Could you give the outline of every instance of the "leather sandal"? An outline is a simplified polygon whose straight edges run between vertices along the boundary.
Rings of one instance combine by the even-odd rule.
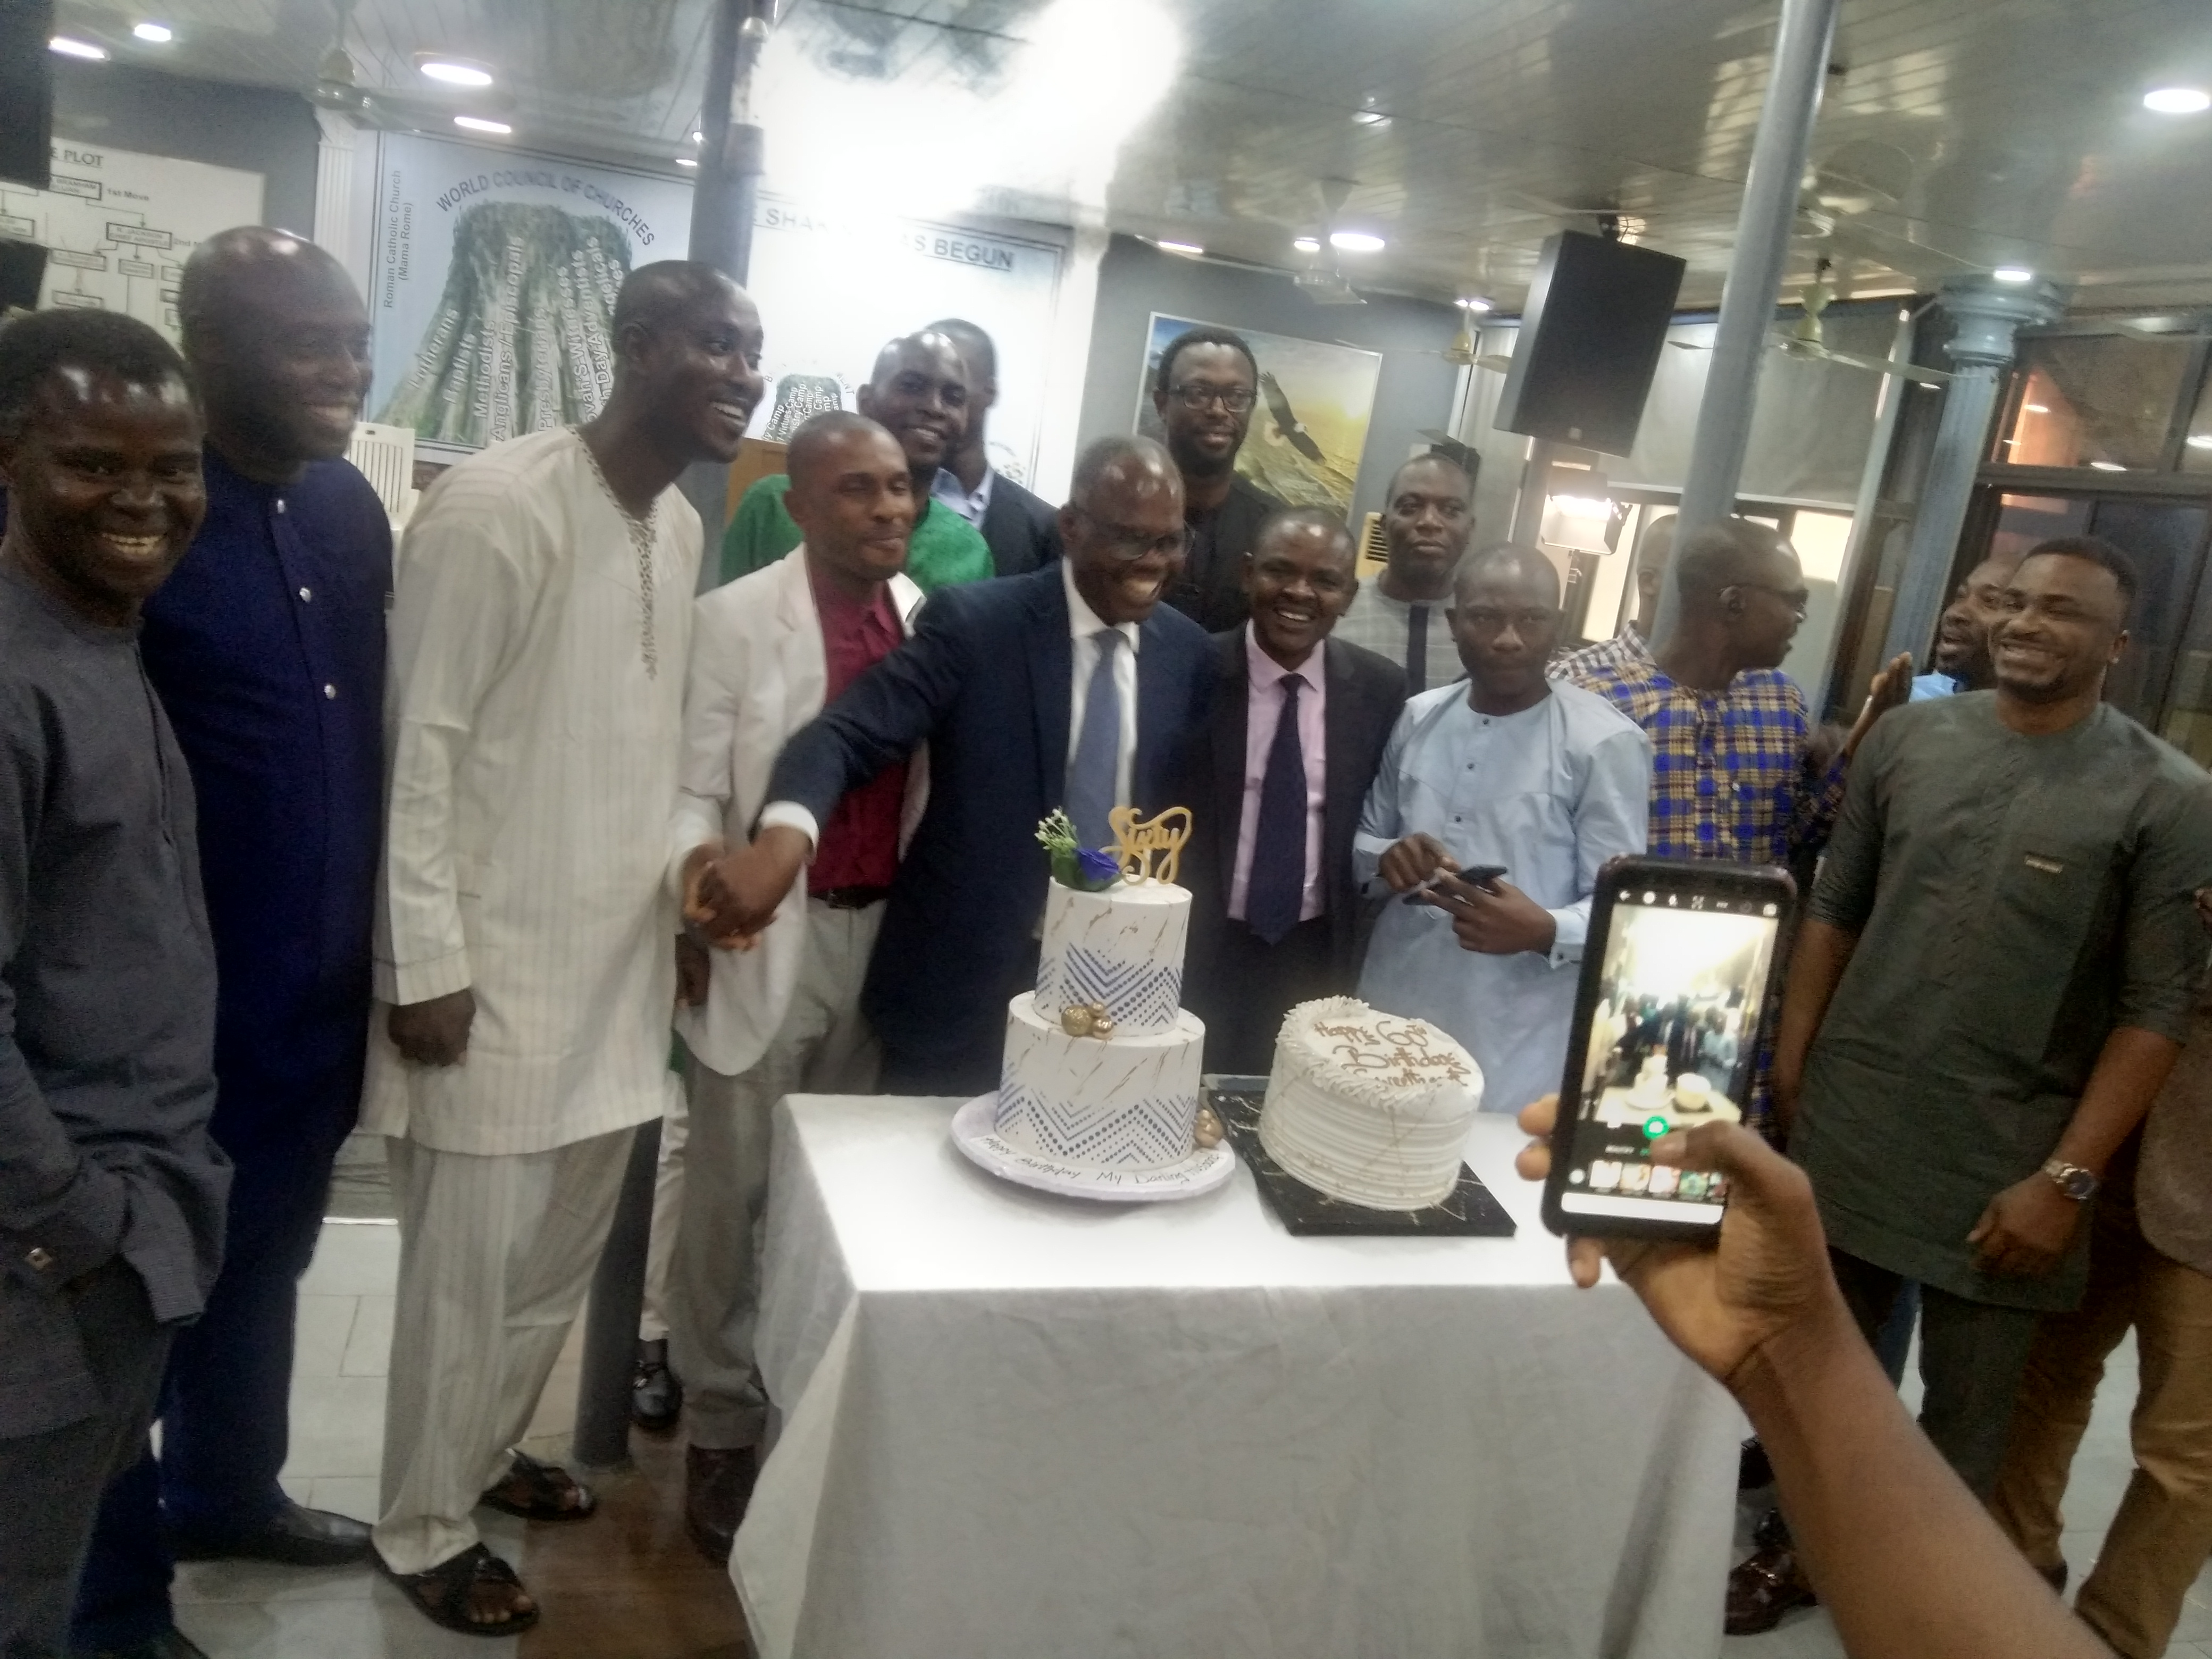
[[[479,1501],[484,1505],[526,1521],[544,1522],[575,1522],[589,1517],[597,1509],[596,1497],[561,1467],[532,1458],[518,1451],[512,1454],[511,1468],[498,1484],[481,1493]],[[520,1491],[520,1497],[508,1495],[510,1487]]]
[[[1785,1614],[1798,1607],[1815,1605],[1818,1599],[1804,1576],[1793,1548],[1784,1547],[1762,1548],[1731,1571],[1728,1582],[1724,1630],[1729,1636],[1760,1634],[1773,1630]]]
[[[457,1633],[485,1638],[507,1638],[532,1629],[539,1620],[539,1610],[534,1606],[526,1611],[509,1611],[503,1619],[479,1622],[468,1617],[471,1592],[478,1583],[492,1583],[520,1590],[523,1588],[512,1566],[480,1543],[424,1571],[405,1575],[392,1570],[379,1553],[374,1557],[380,1571],[402,1589],[408,1601],[433,1622]]]

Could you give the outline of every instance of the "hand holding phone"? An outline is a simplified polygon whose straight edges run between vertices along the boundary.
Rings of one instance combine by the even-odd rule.
[[[1457,884],[1493,892],[1495,884],[1509,872],[1506,866],[1480,865],[1462,869],[1447,860],[1442,867],[1403,895],[1403,902],[1409,904],[1420,902],[1439,894],[1451,896]]]

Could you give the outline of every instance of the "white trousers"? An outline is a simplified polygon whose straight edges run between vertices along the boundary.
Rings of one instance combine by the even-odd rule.
[[[878,1047],[860,1010],[860,992],[885,907],[880,902],[859,910],[834,909],[810,898],[805,948],[791,1004],[766,1052],[744,1074],[731,1078],[693,1061],[686,1068],[690,1125],[683,1203],[671,1282],[672,1361],[684,1384],[688,1439],[702,1448],[726,1449],[757,1445],[763,1436],[769,1402],[760,1381],[754,1350],[761,1246],[768,1195],[772,1110],[790,1092],[859,1093],[873,1091],[880,1063]]]
[[[684,1183],[684,1153],[689,1133],[689,1115],[682,1089],[670,1091],[670,1104],[664,1115],[659,1149],[639,1332],[640,1341],[664,1340],[669,1335],[669,1286]]]
[[[387,1390],[380,1504],[374,1545],[387,1565],[401,1574],[427,1571],[480,1541],[471,1513],[482,1492],[501,1479],[585,1297],[611,1221],[635,1132],[627,1128],[538,1153],[479,1156],[439,1151],[404,1138],[387,1138],[387,1156],[403,1242]]]

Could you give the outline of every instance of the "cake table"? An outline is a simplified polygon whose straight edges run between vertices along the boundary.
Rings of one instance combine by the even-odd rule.
[[[793,1096],[777,1108],[758,1351],[766,1385],[787,1414],[732,1553],[732,1567],[762,1659],[1486,1659],[1487,1656],[1678,1659],[1717,1655],[1741,1417],[1725,1394],[1673,1351],[1623,1285],[1577,1292],[1510,1156],[1523,1137],[1501,1115],[1477,1121],[1467,1160],[1521,1223],[1516,1239],[1291,1237],[1263,1206],[1244,1168],[1217,1192],[1179,1204],[1108,1207],[1024,1191],[969,1165],[947,1134],[955,1100]]]

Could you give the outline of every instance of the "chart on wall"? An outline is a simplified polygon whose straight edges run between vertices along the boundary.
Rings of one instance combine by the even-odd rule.
[[[102,308],[125,313],[177,338],[176,291],[184,263],[199,242],[223,229],[262,221],[264,184],[263,174],[70,140],[53,143],[52,188],[42,191],[0,180],[0,235],[40,243],[49,252],[40,300],[40,307]]]
[[[753,434],[781,442],[807,415],[833,407],[851,409],[883,343],[933,321],[957,316],[975,323],[994,338],[997,358],[998,402],[988,417],[988,455],[998,471],[1026,483],[1035,471],[1048,392],[1048,354],[1065,253],[1064,245],[1046,238],[981,232],[931,222],[839,216],[765,194],[757,216],[749,284],[761,307],[767,336],[763,367],[772,383]]]
[[[1339,344],[1237,328],[1235,331],[1251,346],[1260,370],[1260,399],[1236,462],[1240,476],[1291,505],[1322,507],[1348,514],[1371,416],[1382,361],[1381,354]],[[1135,426],[1139,433],[1159,439],[1165,435],[1151,398],[1161,352],[1178,334],[1203,325],[1194,319],[1152,313]]]
[[[634,266],[685,254],[691,191],[684,184],[647,175],[390,133],[380,137],[372,265],[375,420],[412,428],[424,443],[467,450],[596,415],[612,386],[609,322],[620,283]]]

